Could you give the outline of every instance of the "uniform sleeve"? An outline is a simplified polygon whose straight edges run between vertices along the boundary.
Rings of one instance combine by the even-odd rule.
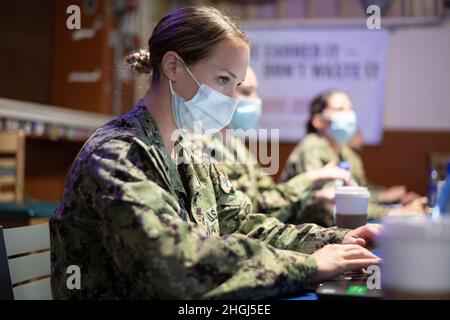
[[[314,252],[328,244],[341,243],[345,235],[349,230],[345,229],[331,228],[323,228],[314,224],[306,224],[300,225],[284,224],[277,219],[265,214],[256,214],[252,213],[248,210],[236,210],[244,205],[248,199],[244,194],[238,191],[228,190],[222,186],[227,185],[228,178],[217,166],[213,166],[211,174],[212,181],[216,188],[218,203],[219,221],[222,234],[240,233],[252,238],[260,240],[278,249],[289,250],[306,253],[308,254]]]
[[[297,174],[301,173],[320,169],[333,159],[328,156],[326,148],[323,145],[320,140],[310,139],[304,142],[301,146],[300,152],[298,153],[297,166],[298,171]]]
[[[257,212],[265,213],[285,223],[295,221],[301,213],[309,199],[313,196],[314,188],[314,183],[310,178],[305,175],[298,175],[284,183],[276,183],[258,167],[255,171],[257,178],[258,193],[256,198],[257,200]]]
[[[379,221],[386,216],[389,210],[388,207],[379,204],[375,201],[371,199],[369,202],[368,209],[368,220],[377,221]]]
[[[300,154],[300,144],[298,144],[291,153],[287,160],[285,164],[285,166],[279,180],[281,182],[285,182],[298,175],[298,174],[303,172],[303,169],[301,168],[301,164],[299,160]]]
[[[196,224],[191,224],[180,218],[180,207],[175,196],[150,179],[142,168],[150,160],[146,154],[132,143],[114,140],[101,147],[91,156],[88,162],[95,190],[92,195],[94,204],[99,215],[101,239],[107,251],[121,272],[128,276],[131,284],[138,287],[144,298],[154,296],[172,299],[207,298],[259,299],[273,297],[293,292],[309,283],[317,271],[315,259],[307,255],[290,251],[278,250],[262,242],[250,238],[242,234],[206,237],[204,232]]]
[[[335,225],[334,218],[334,202],[329,201],[325,201],[313,196],[306,202],[300,216],[297,216],[293,223],[299,224],[304,223],[313,223],[325,227],[331,227]]]
[[[324,159],[326,156],[325,152],[321,146],[320,142],[318,140],[305,138],[305,140],[301,141],[294,149],[288,159],[285,166],[282,176],[280,180],[285,182],[295,177],[300,174],[310,171],[316,170],[321,168],[330,161],[324,163]]]
[[[355,152],[350,148],[348,146],[344,146],[342,149],[342,153],[344,158],[348,163],[349,161],[350,165],[352,177],[358,184],[358,185],[365,186],[369,187],[365,171],[363,162],[361,156]]]

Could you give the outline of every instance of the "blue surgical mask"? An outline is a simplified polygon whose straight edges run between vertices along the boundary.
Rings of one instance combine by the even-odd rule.
[[[251,129],[255,126],[259,119],[261,115],[262,104],[262,100],[258,98],[244,98],[239,100],[238,105],[232,119],[229,125],[229,128],[236,130],[240,129],[245,130]]]
[[[197,92],[193,98],[187,101],[177,95],[173,89],[172,83],[169,79],[169,83],[172,97],[172,109],[175,121],[178,128],[201,134],[214,134],[218,132],[229,124],[238,104],[238,100],[227,96],[211,88],[205,84],[200,84],[183,62],[184,67],[197,84],[199,88]]]
[[[345,144],[349,142],[354,136],[357,130],[357,121],[356,114],[352,111],[347,111],[343,112],[338,112],[334,113],[331,117],[331,124],[329,128],[328,127],[328,132],[332,137],[335,141],[341,144]]]

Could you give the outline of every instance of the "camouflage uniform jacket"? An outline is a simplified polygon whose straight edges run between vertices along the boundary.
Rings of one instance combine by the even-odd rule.
[[[251,203],[245,195],[234,190],[228,179],[213,163],[202,158],[181,136],[175,145],[178,155],[185,160],[177,165],[167,154],[157,126],[141,100],[133,110],[98,129],[80,151],[69,174],[62,200],[50,221],[52,270],[51,281],[54,299],[146,299],[267,298],[294,292],[311,281],[317,270],[315,259],[308,254],[330,243],[340,243],[348,230],[326,229],[313,225],[294,226],[281,224],[278,220],[261,214],[251,214]],[[81,289],[68,290],[66,283],[68,277],[67,268],[72,265],[79,266],[81,273]]]

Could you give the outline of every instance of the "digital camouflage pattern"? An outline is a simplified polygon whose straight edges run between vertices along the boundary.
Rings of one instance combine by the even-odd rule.
[[[282,182],[288,180],[292,177],[305,172],[322,168],[332,160],[337,164],[342,161],[347,161],[350,165],[350,172],[353,178],[359,185],[368,187],[371,193],[371,199],[368,210],[368,218],[372,220],[380,220],[387,214],[388,208],[384,206],[377,204],[376,199],[379,192],[378,188],[368,183],[360,156],[349,147],[344,145],[339,155],[336,154],[326,139],[314,133],[310,133],[298,144],[291,153],[287,161],[281,177]],[[328,226],[333,225],[333,214],[332,210],[324,210],[324,208],[332,208],[325,203],[313,199],[304,214],[306,221],[317,223],[324,226]],[[322,216],[314,213],[326,213]]]
[[[226,140],[222,141],[220,137],[214,136],[191,136],[189,137],[195,142],[196,146],[215,159],[219,165],[223,168],[235,188],[244,193],[250,198],[253,206],[253,212],[264,213],[276,218],[283,222],[287,223],[298,224],[302,217],[302,211],[307,203],[309,203],[315,192],[315,186],[312,180],[305,175],[299,175],[294,177],[285,183],[276,184],[272,178],[264,172],[253,155],[245,145],[242,139],[234,135],[228,135]]]
[[[311,224],[297,226],[281,224],[278,220],[262,214],[251,214],[251,203],[244,194],[235,190],[227,178],[214,163],[198,152],[181,135],[175,146],[178,157],[175,163],[167,154],[156,124],[141,100],[132,111],[98,129],[83,147],[76,159],[69,175],[62,201],[50,221],[52,270],[51,281],[53,294],[56,299],[163,299],[249,298],[256,299],[274,297],[297,291],[311,281],[317,271],[315,259],[308,255],[327,244],[341,242],[347,230],[332,228],[327,229]],[[72,264],[81,268],[81,290],[67,290],[67,268]]]

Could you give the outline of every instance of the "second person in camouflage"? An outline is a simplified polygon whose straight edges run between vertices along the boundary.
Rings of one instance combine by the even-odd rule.
[[[339,91],[330,91],[317,96],[310,104],[310,118],[307,125],[307,134],[293,150],[286,163],[281,179],[285,181],[296,175],[321,168],[331,161],[337,163],[344,161],[349,163],[352,178],[360,185],[369,187],[372,197],[369,204],[368,215],[369,219],[378,220],[386,216],[400,216],[414,213],[425,214],[426,199],[417,199],[404,208],[398,209],[391,209],[386,206],[378,204],[377,199],[378,190],[368,183],[361,157],[347,145],[357,131],[356,118],[351,101],[347,94]],[[322,199],[313,201],[304,213],[306,221],[312,221],[327,226],[333,224],[332,211],[327,201]],[[331,184],[328,189],[332,194],[333,185]],[[323,212],[324,216],[318,216],[316,212]]]

